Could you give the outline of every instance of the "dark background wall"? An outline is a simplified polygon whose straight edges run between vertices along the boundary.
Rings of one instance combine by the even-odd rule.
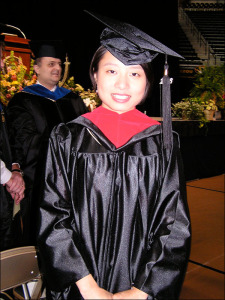
[[[130,23],[142,30],[174,50],[177,50],[177,0],[138,0],[134,1],[122,0],[88,0],[62,1],[26,0],[24,1],[4,1],[0,6],[1,13],[0,22],[19,27],[25,34],[28,39],[34,40],[38,39],[63,40],[66,49],[68,53],[71,64],[70,71],[70,76],[75,76],[75,82],[80,84],[87,88],[91,88],[91,85],[88,74],[89,65],[93,54],[99,45],[99,36],[104,26],[85,13],[84,9],[97,12],[106,16]],[[158,115],[159,105],[159,86],[158,82],[163,74],[164,57],[160,55],[155,60],[153,65],[155,76],[155,82],[152,97],[146,104],[146,110],[150,109],[152,115]],[[178,65],[177,59],[169,58],[170,72],[170,76],[174,78],[174,82],[172,86],[172,101],[176,103],[179,92]]]

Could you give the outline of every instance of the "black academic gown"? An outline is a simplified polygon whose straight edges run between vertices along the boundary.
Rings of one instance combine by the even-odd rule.
[[[54,129],[51,135],[45,174],[45,183],[40,213],[40,225],[38,242],[41,258],[41,266],[47,285],[47,299],[79,299],[80,295],[74,282],[91,273],[99,286],[113,293],[129,289],[133,286],[149,294],[149,299],[178,299],[179,294],[185,273],[190,249],[190,223],[182,165],[177,136],[175,133],[172,150],[166,153],[161,149],[161,125],[153,126],[132,137],[125,145],[117,149],[90,120],[80,117],[66,126],[61,125]]]
[[[21,212],[23,219],[24,240],[21,244],[33,244],[35,241],[35,235],[36,221],[35,215],[37,214],[38,198],[42,176],[43,169],[45,164],[48,140],[53,127],[62,122],[68,122],[88,111],[81,98],[72,92],[70,92],[63,97],[55,101],[50,99],[24,92],[21,92],[16,94],[10,102],[7,108],[7,122],[9,129],[9,134],[12,153],[12,161],[20,164],[21,169],[24,171],[24,179],[26,184],[25,197],[21,202]]]

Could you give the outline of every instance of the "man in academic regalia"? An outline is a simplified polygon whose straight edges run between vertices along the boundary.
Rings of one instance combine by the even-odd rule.
[[[25,198],[21,203],[21,213],[23,221],[23,240],[21,245],[27,245],[34,244],[36,239],[36,216],[38,208],[39,199],[38,194],[42,180],[42,171],[45,166],[45,160],[49,136],[53,127],[58,124],[70,121],[74,119],[87,111],[86,107],[79,96],[67,89],[58,86],[62,71],[61,63],[62,61],[62,48],[54,42],[37,42],[32,49],[36,58],[34,65],[34,69],[37,75],[37,84],[25,87],[23,90],[15,95],[10,102],[7,108],[7,121],[9,129],[10,143],[12,151],[12,160],[13,162],[12,169],[17,169],[19,173],[23,170],[26,187],[26,193]]]
[[[17,230],[13,230],[13,225],[16,221],[15,217],[13,221],[13,210],[14,200],[18,205],[23,198],[24,194],[25,184],[23,178],[20,173],[16,172],[11,172],[11,153],[9,145],[8,138],[7,129],[5,121],[5,116],[3,106],[0,101],[0,251],[12,248],[16,245],[16,241],[19,233]]]

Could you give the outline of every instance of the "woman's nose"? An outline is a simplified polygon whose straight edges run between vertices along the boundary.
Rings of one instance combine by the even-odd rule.
[[[127,76],[124,74],[120,74],[117,78],[115,85],[117,88],[121,89],[125,89],[129,87],[129,82]]]

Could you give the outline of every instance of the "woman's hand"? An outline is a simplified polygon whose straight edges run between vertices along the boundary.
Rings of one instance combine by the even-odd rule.
[[[92,276],[93,275],[88,275],[76,282],[76,284],[81,294],[84,299],[113,299],[113,294],[99,287],[98,285]]]
[[[147,299],[148,296],[149,295],[144,292],[134,287],[133,286],[130,290],[126,290],[121,292],[116,293],[113,295],[113,299],[124,299],[122,300],[127,299]]]

